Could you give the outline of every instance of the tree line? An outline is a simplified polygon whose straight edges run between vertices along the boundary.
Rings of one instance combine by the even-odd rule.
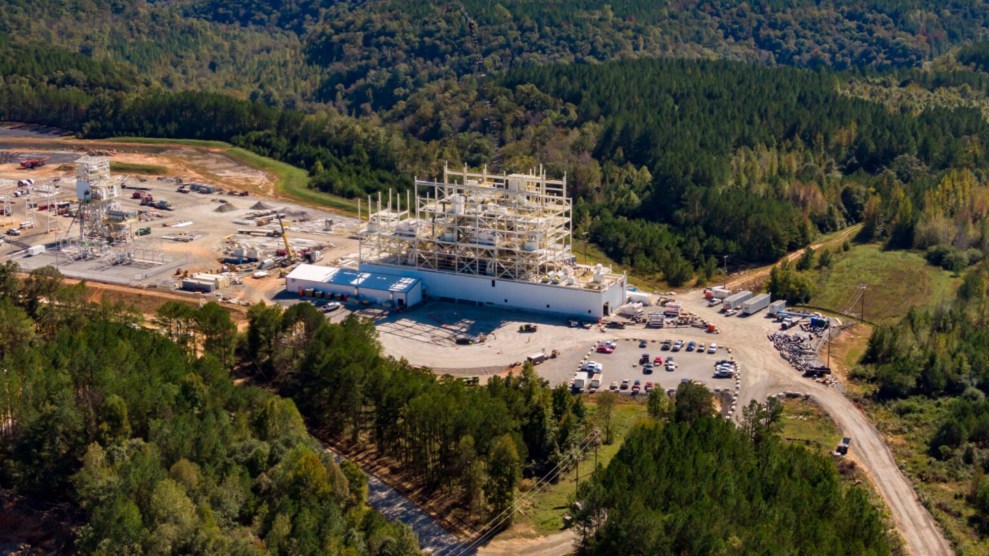
[[[430,371],[382,356],[372,321],[351,316],[339,324],[330,324],[312,305],[302,303],[283,310],[280,306],[259,304],[251,307],[244,354],[259,379],[275,385],[285,394],[296,400],[303,414],[321,434],[352,447],[372,445],[381,456],[393,458],[426,488],[459,501],[458,510],[464,519],[481,523],[511,507],[523,477],[540,477],[557,467],[568,468],[568,456],[590,433],[584,419],[584,406],[564,385],[552,389],[527,364],[519,374],[491,378],[484,387],[471,387],[453,378],[438,378]]]

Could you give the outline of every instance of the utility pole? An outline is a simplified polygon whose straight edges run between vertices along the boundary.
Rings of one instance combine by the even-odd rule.
[[[862,290],[861,301],[861,306],[860,317],[863,322],[865,322],[865,297],[867,288],[867,284],[862,283],[858,286]]]

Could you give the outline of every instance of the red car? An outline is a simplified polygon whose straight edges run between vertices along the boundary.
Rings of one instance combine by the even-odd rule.
[[[609,354],[613,353],[614,349],[614,348],[606,344],[599,345],[596,351],[599,353]]]
[[[650,382],[646,382],[644,388],[644,392],[649,393],[654,387],[654,386],[653,382],[649,381]]]
[[[663,363],[663,359],[661,356],[657,356],[654,360],[654,365],[662,365]]]

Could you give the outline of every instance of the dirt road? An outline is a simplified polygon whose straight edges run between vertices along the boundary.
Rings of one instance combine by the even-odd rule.
[[[772,349],[766,337],[768,333],[776,329],[775,323],[759,314],[746,318],[737,317],[725,318],[715,315],[715,310],[707,307],[699,290],[683,294],[679,299],[689,311],[712,318],[717,322],[721,330],[719,341],[733,348],[733,353],[744,365],[742,388],[738,402],[741,407],[752,399],[761,401],[781,391],[797,391],[809,394],[832,416],[844,435],[852,438],[852,449],[886,504],[909,553],[917,556],[950,555],[953,551],[930,514],[921,504],[911,484],[899,469],[881,434],[862,412],[841,392],[802,377]]]
[[[727,287],[734,289],[749,289],[753,290],[768,281],[771,269],[779,263],[769,265],[744,271],[733,276],[727,281]],[[818,251],[823,245],[839,243],[852,238],[861,229],[861,225],[854,225],[845,229],[838,234],[808,246]],[[804,254],[806,248],[792,252],[786,256],[785,261],[793,263]]]

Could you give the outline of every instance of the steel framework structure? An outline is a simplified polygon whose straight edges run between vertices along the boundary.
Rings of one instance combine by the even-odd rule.
[[[445,165],[441,182],[415,179],[415,202],[407,199],[403,210],[400,196],[394,204],[391,194],[383,207],[380,193],[376,205],[368,198],[368,222],[361,244],[361,263],[372,263],[525,282],[538,282],[572,286],[577,284],[574,266],[576,261],[571,251],[571,200],[567,197],[565,176],[562,180],[548,179],[543,169],[525,174],[489,174],[486,168],[480,172],[452,170]],[[584,286],[603,289],[605,280],[604,269],[584,269],[594,276]]]

